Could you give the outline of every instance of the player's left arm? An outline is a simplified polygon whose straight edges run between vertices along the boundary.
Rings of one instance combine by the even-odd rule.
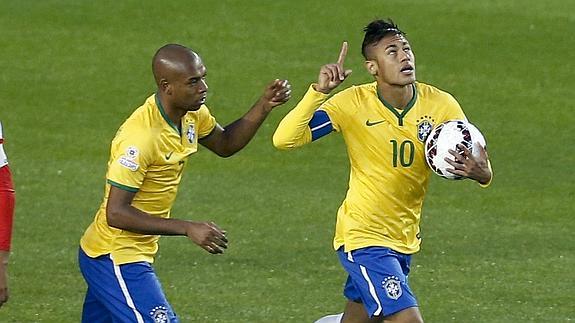
[[[348,43],[344,41],[341,48],[337,62],[323,65],[320,69],[318,76],[317,83],[312,84],[304,96],[296,106],[280,122],[273,136],[273,143],[276,148],[284,150],[296,148],[316,140],[331,133],[334,130],[339,131],[338,126],[333,121],[330,116],[329,110],[334,106],[332,99],[328,100],[328,95],[341,84],[352,72],[352,70],[344,68],[344,63],[348,50]]]
[[[479,153],[475,155],[470,152],[464,145],[458,143],[458,149],[461,149],[461,154],[453,150],[449,150],[450,154],[454,157],[454,161],[448,158],[443,159],[453,167],[453,169],[446,169],[451,173],[475,180],[481,185],[485,187],[491,183],[493,175],[490,163],[486,149],[478,143],[474,143],[474,149],[477,149]]]
[[[244,116],[228,125],[224,127],[217,124],[209,135],[203,138],[199,139],[199,143],[212,151],[222,157],[228,157],[234,154],[246,146],[253,137],[270,112],[276,107],[288,101],[291,96],[291,86],[287,80],[275,80],[268,85],[260,98]]]

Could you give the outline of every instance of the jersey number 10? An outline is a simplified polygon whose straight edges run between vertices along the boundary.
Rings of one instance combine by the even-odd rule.
[[[414,155],[415,147],[413,142],[409,140],[405,140],[400,144],[395,140],[390,140],[393,147],[393,157],[392,161],[393,167],[398,167],[398,160],[402,167],[409,167],[413,163],[414,159]]]

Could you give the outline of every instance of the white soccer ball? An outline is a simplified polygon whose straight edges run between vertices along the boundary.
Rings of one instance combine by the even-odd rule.
[[[461,149],[457,148],[457,144],[463,144],[476,158],[479,154],[479,147],[476,145],[480,145],[484,148],[487,146],[483,135],[475,126],[468,122],[463,120],[451,120],[439,124],[435,126],[426,138],[425,147],[425,156],[428,166],[438,175],[444,178],[451,179],[461,179],[461,176],[450,173],[446,169],[452,169],[454,168],[443,159],[446,158],[453,160],[456,158],[447,151],[450,149],[461,153]]]

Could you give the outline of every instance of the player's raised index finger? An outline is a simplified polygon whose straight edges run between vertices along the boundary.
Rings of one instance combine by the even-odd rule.
[[[338,65],[342,66],[344,62],[345,58],[347,54],[348,48],[348,44],[345,40],[342,45],[342,46],[337,62]]]

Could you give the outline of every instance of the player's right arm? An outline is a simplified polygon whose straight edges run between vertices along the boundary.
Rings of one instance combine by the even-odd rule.
[[[139,124],[125,123],[118,132],[112,143],[110,161],[108,166],[107,181],[110,186],[106,207],[106,221],[109,226],[123,230],[141,234],[154,235],[186,235],[195,243],[210,253],[221,253],[227,246],[227,241],[224,232],[211,222],[197,222],[175,219],[156,217],[145,212],[133,206],[132,203],[137,193],[145,180],[147,172],[156,160],[157,148],[157,141],[154,133],[140,128]]]
[[[136,193],[131,192],[111,185],[109,193],[106,211],[108,225],[120,229],[142,234],[157,235],[181,235],[186,236],[191,239],[194,243],[211,253],[222,253],[227,247],[227,240],[225,232],[212,222],[198,222],[176,219],[155,217],[132,206],[131,203]]]
[[[330,118],[326,112],[322,110],[316,110],[320,105],[327,100],[329,93],[338,86],[351,74],[352,70],[345,70],[343,66],[344,61],[347,54],[348,44],[344,42],[341,49],[337,63],[327,64],[321,67],[318,77],[318,82],[311,85],[309,89],[300,102],[283,118],[275,132],[273,138],[273,143],[276,148],[281,149],[289,149],[298,147],[317,139],[330,133],[333,129]]]

